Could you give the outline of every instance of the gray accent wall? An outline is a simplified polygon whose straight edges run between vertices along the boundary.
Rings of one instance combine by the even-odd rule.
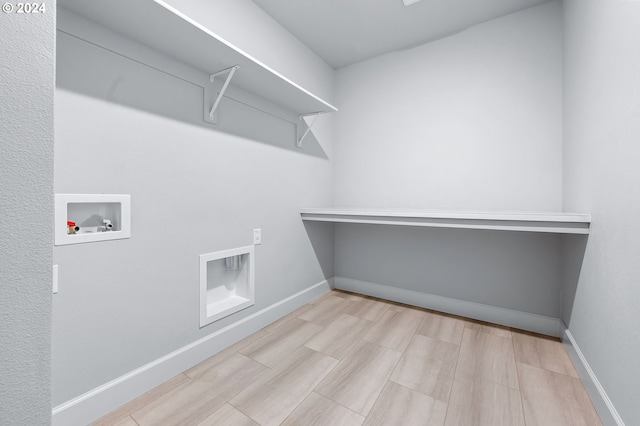
[[[626,425],[640,424],[640,405],[638,401],[640,330],[640,284],[640,226],[638,220],[640,211],[640,102],[640,3],[632,1],[568,0],[564,4],[564,142],[563,159],[564,173],[563,198],[565,210],[583,211],[592,214],[592,224],[576,288],[569,289],[574,295],[571,305],[563,311],[563,319],[596,376]]]
[[[347,278],[519,311],[555,318],[560,318],[560,236],[553,234],[483,230],[428,228],[401,226],[354,224],[335,224],[335,276]]]
[[[45,425],[51,423],[51,319],[53,220],[54,92],[55,7],[53,1],[45,1],[46,13],[36,15],[0,14],[0,137],[0,425]]]

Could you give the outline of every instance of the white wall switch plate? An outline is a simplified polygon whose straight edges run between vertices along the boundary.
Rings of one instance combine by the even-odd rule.
[[[261,229],[259,228],[253,230],[253,243],[254,245],[258,245],[261,244]]]

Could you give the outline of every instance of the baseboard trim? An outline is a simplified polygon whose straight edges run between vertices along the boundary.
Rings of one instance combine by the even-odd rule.
[[[334,277],[334,284],[336,289],[344,290],[376,297],[402,303],[466,317],[556,337],[561,337],[561,319],[472,302],[394,287],[341,277]]]
[[[625,424],[602,386],[570,331],[563,322],[563,332],[562,339],[565,346],[591,399],[597,412],[605,426],[625,426]]]
[[[88,424],[161,384],[242,339],[300,307],[318,298],[333,288],[333,280],[329,278],[283,300],[269,306],[251,315],[126,374],[73,399],[55,407],[52,411],[52,426],[63,426],[73,424]]]

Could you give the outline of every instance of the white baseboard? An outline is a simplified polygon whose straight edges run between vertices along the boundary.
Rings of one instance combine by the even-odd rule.
[[[615,408],[584,355],[568,328],[563,323],[563,334],[562,339],[584,385],[602,421],[604,426],[625,426],[625,424]]]
[[[556,337],[560,337],[561,329],[560,319],[472,302],[394,287],[341,277],[334,277],[334,284],[336,289],[344,290],[434,310],[529,331]]]
[[[52,411],[52,426],[82,425],[87,424],[103,416],[197,364],[300,307],[316,299],[332,289],[333,283],[332,279],[323,281],[215,332],[126,374],[56,407]]]
[[[331,290],[335,289],[335,279],[336,278],[332,277],[325,280],[327,281],[329,285]]]

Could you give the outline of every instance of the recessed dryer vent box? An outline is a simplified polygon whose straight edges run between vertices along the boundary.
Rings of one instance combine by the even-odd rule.
[[[238,248],[200,255],[200,328],[204,326],[253,305],[255,301],[254,282],[254,246]]]
[[[130,196],[119,194],[55,194],[55,245],[64,245],[109,240],[130,238]]]

